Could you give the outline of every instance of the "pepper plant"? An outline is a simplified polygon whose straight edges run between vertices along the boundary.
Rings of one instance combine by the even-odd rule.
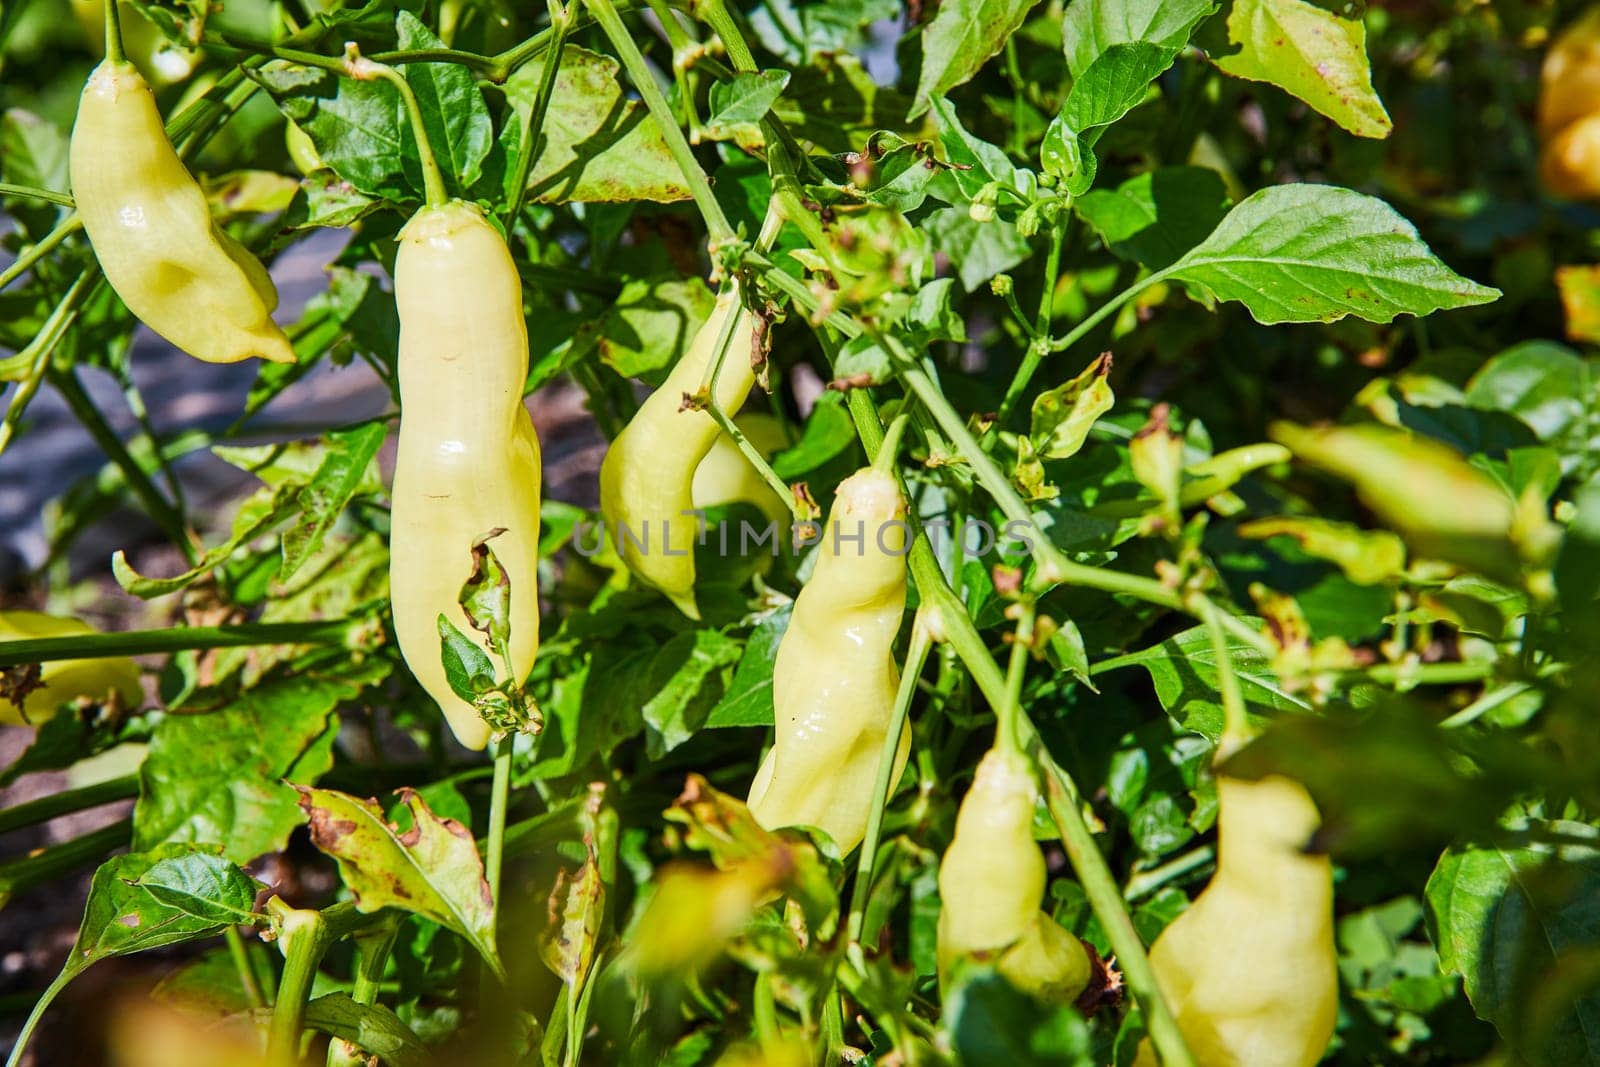
[[[83,920],[67,955],[7,968],[12,1063],[519,1063],[1314,1064],[1596,1063],[1600,637],[1600,267],[1596,267],[1600,47],[1579,3],[1328,5],[1297,0],[551,0],[525,9],[496,1],[18,0],[0,9],[0,202],[6,211],[0,474],[54,404],[99,448],[101,465],[13,524],[42,532],[0,601],[0,719],[28,732],[0,786],[59,771],[66,786],[0,810],[0,834],[103,808],[101,828],[0,859],[0,922],[80,894]],[[140,324],[198,358],[251,368],[226,419],[157,419],[139,370],[159,348]],[[549,398],[576,398],[614,452],[539,497]],[[378,417],[285,429],[314,381],[371,381],[393,398]],[[326,269],[312,298],[278,305],[258,271],[320,253]],[[221,508],[194,503],[204,458],[235,467],[244,494]],[[128,991],[84,1027],[89,976],[117,974]],[[196,360],[184,387],[241,380]]]

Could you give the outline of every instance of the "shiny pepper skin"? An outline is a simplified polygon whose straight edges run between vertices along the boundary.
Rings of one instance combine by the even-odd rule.
[[[204,193],[184,166],[164,132],[160,113],[147,83],[131,63],[106,60],[93,70],[82,95],[70,142],[70,179],[78,213],[108,282],[135,315],[160,336],[196,358],[212,363],[231,363],[254,357],[280,362],[294,362],[291,344],[270,316],[277,304],[277,291],[261,262],[214,224]]]
[[[1037,790],[1033,769],[1023,755],[997,747],[989,751],[980,763],[971,786],[958,811],[955,834],[941,862],[939,874],[941,909],[938,925],[938,961],[941,980],[947,980],[958,960],[980,953],[992,956],[1000,973],[1017,988],[1052,1001],[1072,1001],[1082,993],[1090,978],[1090,962],[1082,944],[1039,908],[1047,882],[1046,863],[1031,833]]]
[[[490,731],[476,710],[452,691],[443,670],[437,620],[441,614],[488,650],[488,638],[471,628],[459,603],[460,589],[473,571],[472,544],[495,529],[504,530],[489,543],[509,578],[511,590],[510,653],[519,682],[532,669],[539,641],[537,562],[541,473],[539,441],[522,398],[529,358],[519,278],[505,241],[474,206],[453,202],[419,210],[401,231],[395,269],[395,296],[400,323],[399,366],[401,413],[391,529],[390,593],[397,638],[408,667],[444,712],[458,740],[468,748],[483,749]]]
[[[693,488],[696,471],[723,432],[708,412],[684,408],[684,397],[698,393],[718,351],[723,330],[730,316],[738,315],[717,382],[715,399],[721,411],[734,412],[743,404],[756,378],[750,357],[755,320],[740,304],[738,285],[729,285],[719,295],[713,310],[667,378],[647,400],[607,450],[600,472],[600,501],[608,535],[631,572],[663,593],[690,618],[698,619],[693,550],[698,534]]]
[[[1567,199],[1600,199],[1600,8],[1592,8],[1558,36],[1545,57],[1541,73],[1541,88],[1538,110],[1538,127],[1541,141],[1540,176],[1549,191]]]
[[[1159,935],[1149,955],[1156,978],[1200,1067],[1310,1067],[1321,1059],[1336,1025],[1338,995],[1330,860],[1300,851],[1321,821],[1311,799],[1300,784],[1280,776],[1251,781],[1219,777],[1218,867],[1208,887]],[[1155,1067],[1157,1061],[1148,1043],[1142,1046],[1135,1067]]]
[[[55,714],[61,704],[82,697],[99,701],[116,698],[126,710],[138,708],[143,699],[139,667],[130,657],[109,657],[52,661],[41,664],[41,686],[25,697],[20,708],[10,700],[0,697],[0,723],[11,725],[38,725]],[[0,612],[0,641],[8,641],[84,635],[96,632],[92,627],[76,619],[59,617],[33,611],[17,610]]]
[[[755,818],[767,829],[800,825],[824,829],[845,854],[861,842],[873,801],[873,788],[900,678],[891,650],[904,613],[907,588],[905,504],[893,475],[869,467],[842,481],[822,535],[815,570],[794,604],[790,623],[779,645],[774,670],[775,740],[752,784],[748,803]],[[894,772],[897,778],[908,757],[910,738],[903,733]]]

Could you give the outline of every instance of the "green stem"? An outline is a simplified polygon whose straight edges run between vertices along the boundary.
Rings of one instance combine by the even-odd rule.
[[[358,1004],[369,1005],[375,1004],[381,988],[384,971],[398,932],[398,921],[391,918],[387,922],[356,935],[357,963],[353,977],[351,999]],[[340,1039],[334,1039],[329,1042],[326,1059],[327,1067],[364,1067],[370,1061],[358,1046]]]
[[[573,21],[568,9],[555,0],[549,0],[549,13],[552,35],[532,107],[520,129],[522,150],[518,161],[517,174],[511,199],[505,218],[507,233],[511,231],[523,205],[533,164],[538,154],[537,142],[541,135],[557,77],[564,45]]]
[[[50,232],[36,243],[19,254],[17,259],[0,273],[0,289],[4,288],[30,269],[32,265],[47,255],[67,238],[82,228],[82,221],[75,212],[60,220]]]
[[[1006,678],[1006,692],[1004,701],[997,710],[996,746],[1004,751],[1022,752],[1024,733],[1022,722],[1023,714],[1021,696],[1034,633],[1036,610],[1032,603],[1024,603],[1011,648]]]
[[[1440,727],[1444,729],[1454,729],[1470,724],[1485,714],[1499,707],[1532,688],[1528,684],[1520,682],[1510,682],[1484,694],[1467,706],[1440,722]]]
[[[139,791],[139,780],[136,774],[111,779],[101,782],[44,796],[0,811],[0,834],[45,822],[63,815],[93,808],[137,796]]]
[[[132,835],[132,819],[123,819],[113,824],[20,859],[0,865],[0,904],[11,900],[18,894],[37,885],[51,882],[81,868],[98,862],[115,849],[127,846]]]
[[[139,499],[151,517],[192,566],[199,559],[198,552],[183,517],[161,493],[148,474],[132,456],[85,391],[75,368],[59,368],[53,365],[47,371],[48,378],[65,400],[73,413],[107,456],[122,472],[130,488]]]
[[[39,200],[59,205],[70,209],[76,207],[73,198],[68,194],[31,186],[0,182],[0,196],[16,197]]]
[[[319,911],[289,908],[278,896],[267,903],[278,931],[278,945],[285,961],[268,1030],[267,1061],[277,1067],[287,1067],[300,1063],[299,1050],[306,1006],[322,958],[331,940],[327,923]]]
[[[158,630],[87,634],[0,642],[0,667],[83,658],[102,658],[212,648],[288,644],[340,644],[367,624],[363,619],[353,617],[334,620],[292,623],[257,623],[223,627],[181,627]]]
[[[993,426],[997,429],[1004,424],[1027,388],[1028,383],[1049,350],[1048,337],[1064,237],[1064,225],[1051,228],[1049,245],[1039,309],[1023,359],[1006,390]]]
[[[736,234],[710,188],[709,181],[693,155],[693,151],[640,51],[628,33],[612,0],[583,0],[614,47],[630,79],[660,128],[669,151],[678,165],[707,227],[709,243],[714,247],[733,240]]]
[[[1145,1017],[1148,1032],[1163,1067],[1198,1067],[1160,990],[1141,939],[1130,918],[1124,899],[1079,809],[1078,794],[1069,777],[1041,747],[1041,763],[1046,772],[1048,806],[1068,856],[1093,911],[1100,922],[1128,985]]]
[[[35,1003],[15,1040],[4,1067],[19,1067],[32,1034],[53,1002],[68,985],[77,972],[73,970],[64,969],[50,984]]]
[[[252,1009],[260,1009],[266,1007],[267,1001],[259,982],[246,945],[240,934],[237,926],[229,926],[224,930],[226,946],[243,990]]]
[[[105,49],[106,59],[110,62],[120,64],[126,62],[120,26],[120,0],[106,0],[104,7]]]
[[[1172,881],[1206,865],[1215,859],[1215,847],[1209,844],[1196,847],[1172,860],[1134,875],[1130,877],[1123,891],[1124,899],[1131,902],[1146,896]]]
[[[895,472],[901,443],[910,420],[908,413],[903,412],[895,417],[885,432],[876,457],[873,461],[873,469],[881,473],[891,474]]]
[[[426,202],[429,207],[442,207],[449,199],[446,184],[428,138],[425,121],[418,101],[405,76],[393,68],[355,54],[352,49],[347,55],[343,65],[345,72],[361,81],[374,77],[381,78],[391,84],[401,96],[410,121],[423,175]]]
[[[14,356],[0,361],[0,367],[26,366],[25,374],[12,398],[0,427],[0,455],[7,448],[16,428],[43,381],[53,353],[76,318],[81,305],[93,289],[99,277],[98,268],[91,266],[82,272],[52,312],[32,341]]]
[[[697,9],[707,23],[723,42],[729,59],[737,73],[756,73],[759,69],[752,52],[723,0],[699,0]]]
[[[502,868],[506,821],[514,741],[514,737],[508,736],[496,742],[487,844],[486,875],[498,920],[501,905],[500,884]]]
[[[1203,604],[1200,610],[1209,634],[1216,665],[1224,714],[1224,729],[1218,749],[1218,756],[1225,755],[1228,748],[1246,743],[1251,734],[1241,690],[1225,632],[1221,623],[1219,610],[1208,601]]]
[[[880,757],[872,796],[873,800],[858,861],[847,926],[849,943],[858,945],[862,932],[865,909],[878,847],[884,812],[892,793],[894,768],[912,699],[925,662],[932,646],[932,639],[920,613],[914,621],[904,667]]]
[[[1143,291],[1165,280],[1169,272],[1163,271],[1148,276],[1125,289],[1084,319],[1060,339],[1051,343],[1051,351],[1060,352],[1068,349],[1107,317]],[[1027,383],[1025,378],[1020,388],[1025,388]]]

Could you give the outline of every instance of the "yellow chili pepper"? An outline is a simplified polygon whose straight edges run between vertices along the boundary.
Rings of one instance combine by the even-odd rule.
[[[1338,989],[1333,923],[1331,862],[1301,851],[1320,821],[1312,800],[1298,783],[1279,776],[1252,782],[1222,776],[1218,780],[1218,863],[1210,885],[1158,937],[1149,955],[1155,975],[1189,1047],[1202,1067],[1310,1067],[1321,1059],[1336,1024]],[[1141,1046],[1136,1067],[1155,1067],[1157,1061],[1148,1042]]]
[[[25,697],[20,708],[10,700],[0,698],[0,723],[12,725],[39,724],[54,715],[61,704],[82,697],[97,700],[117,699],[126,708],[138,708],[143,698],[139,667],[130,657],[115,657],[50,661],[41,665],[42,686]],[[8,641],[93,634],[94,628],[76,619],[59,617],[33,611],[18,610],[0,612],[0,641]]]
[[[780,642],[774,670],[775,739],[751,787],[748,806],[765,828],[801,825],[821,828],[847,853],[862,841],[871,806],[878,765],[900,678],[891,650],[903,617],[907,587],[905,505],[895,478],[886,471],[868,467],[842,482],[821,537],[815,570],[795,602],[789,626]],[[897,778],[909,754],[909,736],[903,734],[894,772]]]
[[[94,69],[83,92],[70,143],[70,176],[79,215],[108,282],[138,318],[173,345],[206,362],[227,363],[255,357],[290,363],[295,357],[287,338],[270,317],[277,304],[276,289],[261,262],[214,224],[204,194],[167,139],[156,103],[145,80],[131,63],[106,60]]]
[[[719,433],[708,453],[695,470],[692,482],[692,497],[694,509],[705,509],[732,503],[748,503],[754,505],[770,520],[781,527],[791,521],[790,507],[761,476],[731,438]],[[753,447],[766,459],[790,444],[782,421],[771,415],[755,413],[735,418],[735,423]]]
[[[1553,194],[1570,199],[1600,198],[1600,8],[1592,8],[1558,35],[1545,58],[1541,72],[1541,89],[1538,107],[1538,128],[1541,140],[1540,171],[1542,181]]]
[[[939,874],[941,905],[938,927],[938,961],[942,981],[947,981],[956,962],[979,953],[994,959],[998,971],[1015,987],[1046,999],[1069,1002],[1082,993],[1090,977],[1090,961],[1081,943],[1039,908],[1047,880],[1045,861],[1031,833],[1038,786],[1026,756],[999,745],[985,755],[958,812],[955,833],[941,863]]]
[[[719,294],[713,310],[661,387],[646,400],[629,424],[610,445],[602,464],[600,479],[601,509],[611,541],[630,570],[643,581],[661,591],[690,618],[700,618],[694,595],[695,571],[693,549],[698,533],[693,487],[695,473],[722,433],[709,412],[684,407],[685,397],[697,394],[718,353],[721,337],[731,317],[737,316],[715,389],[716,405],[725,412],[737,411],[748,395],[755,377],[750,357],[754,320],[740,304],[738,285],[732,283]]]
[[[468,748],[483,749],[490,731],[475,709],[451,690],[444,674],[437,620],[442,615],[489,650],[488,638],[472,629],[457,599],[473,568],[472,543],[499,528],[504,530],[490,543],[511,583],[510,654],[519,681],[532,669],[539,638],[537,559],[541,473],[539,442],[522,398],[529,357],[520,281],[505,241],[473,205],[452,202],[422,209],[402,228],[395,270],[395,296],[400,321],[399,370],[402,415],[393,492],[390,593],[398,645],[414,675],[442,708],[456,737]]]

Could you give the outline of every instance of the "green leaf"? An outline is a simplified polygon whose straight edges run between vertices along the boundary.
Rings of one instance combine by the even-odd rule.
[[[67,135],[53,123],[21,108],[10,108],[0,118],[0,174],[9,183],[64,192],[69,188]]]
[[[932,212],[923,222],[923,227],[931,238],[935,249],[948,255],[957,264],[960,280],[969,293],[978,291],[993,277],[1023,262],[1030,254],[1029,244],[1014,224],[998,218],[982,221],[974,220],[965,207],[951,207]]]
[[[1414,227],[1383,201],[1341,187],[1292,184],[1261,189],[1234,208],[1209,236],[1160,275],[1198,284],[1218,299],[1242,302],[1259,323],[1331,321],[1350,315],[1385,324],[1402,312],[1423,316],[1433,311],[1489,303],[1501,292],[1460,277],[1436,257],[1420,239]]]
[[[1227,22],[1230,41],[1238,50],[1214,58],[1218,67],[1232,76],[1275,84],[1359,137],[1387,138],[1393,125],[1371,82],[1362,7],[1354,17],[1344,17],[1310,0],[1235,0]]]
[[[1069,128],[1081,135],[1116,122],[1143,100],[1150,83],[1168,68],[1175,59],[1177,50],[1145,42],[1115,44],[1108,48],[1074,81],[1060,116]]]
[[[845,407],[843,394],[829,391],[819,398],[806,422],[799,441],[773,457],[772,466],[775,473],[785,481],[793,481],[817,469],[854,446],[856,440],[853,423]]]
[[[219,933],[228,926],[253,922],[257,883],[232,863],[210,851],[183,844],[167,844],[151,850],[111,858],[96,871],[76,941],[61,974],[67,979],[100,960],[187,942]]]
[[[1600,455],[1600,381],[1593,364],[1565,346],[1547,341],[1529,341],[1514,346],[1489,359],[1471,378],[1465,393],[1468,404],[1488,412],[1507,412],[1521,419],[1542,440],[1562,450],[1562,472],[1571,475],[1589,454]]]
[[[1441,967],[1460,976],[1477,1015],[1493,1023],[1520,1060],[1539,1067],[1600,1063],[1600,943],[1594,933],[1600,923],[1600,846],[1594,827],[1581,823],[1529,821],[1513,827],[1535,838],[1536,843],[1516,848],[1458,845],[1445,852],[1426,885],[1428,916]],[[1559,834],[1577,842],[1558,845],[1536,842],[1541,832]]]
[[[709,713],[704,724],[706,728],[738,726],[764,726],[773,724],[774,708],[772,695],[773,671],[778,646],[789,624],[792,608],[791,602],[764,616],[749,636],[722,700]]]
[[[1206,627],[1194,627],[1145,650],[1123,656],[1108,662],[1117,667],[1137,665],[1148,670],[1162,706],[1182,726],[1202,734],[1214,743],[1220,739],[1223,724],[1216,656]],[[1228,649],[1247,707],[1254,716],[1265,716],[1275,711],[1292,712],[1312,710],[1309,704],[1281,689],[1268,660],[1251,647],[1230,636]]]
[[[1404,574],[1406,558],[1405,545],[1396,534],[1381,530],[1367,531],[1351,524],[1321,518],[1284,516],[1250,521],[1240,525],[1237,530],[1241,537],[1266,539],[1283,536],[1292,539],[1303,553],[1338,565],[1351,582],[1363,585],[1375,584],[1396,579]]]
[[[307,1026],[348,1042],[392,1067],[425,1067],[435,1061],[421,1039],[390,1009],[380,1004],[359,1004],[346,993],[334,992],[315,998],[306,1005],[304,1020]]]
[[[933,100],[971,79],[1021,26],[1035,0],[942,0],[934,17],[922,30],[922,61],[912,118],[924,112]]]
[[[1070,1003],[1045,1006],[1011,987],[997,972],[981,966],[968,966],[959,971],[953,988],[945,998],[945,1026],[960,1063],[970,1067],[1089,1067],[1094,1064],[1087,1022]]]
[[[753,127],[765,118],[788,84],[791,75],[785,71],[740,72],[730,81],[713,83],[709,97],[710,114],[705,124],[705,132],[717,139],[732,137],[737,126]]]
[[[569,43],[562,50],[559,69],[539,142],[537,160],[529,175],[528,196],[533,200],[546,203],[648,201],[666,202],[689,199],[689,191],[653,117],[639,102],[626,98],[617,77],[617,62]],[[531,111],[546,56],[521,66],[505,83],[506,96],[523,119]]]
[[[401,801],[410,808],[414,825],[404,833],[388,821],[377,803],[332,790],[298,787],[301,807],[309,818],[313,844],[336,861],[346,885],[355,896],[358,911],[369,914],[392,906],[442,924],[466,938],[502,980],[504,973],[494,942],[495,905],[472,833],[457,821],[436,817],[413,790],[400,790]]]
[[[679,634],[655,653],[641,682],[639,692],[651,694],[641,707],[641,715],[648,728],[646,736],[647,750],[652,759],[658,759],[686,741],[704,725],[711,706],[721,689],[720,681],[725,671],[740,659],[740,645],[716,630],[697,630]]]
[[[596,350],[600,359],[623,377],[643,377],[650,381],[658,377],[654,372],[670,367],[709,315],[715,298],[700,278],[684,278],[676,273],[629,279],[613,302],[596,318],[584,323],[573,337],[570,359],[576,359]],[[748,358],[748,353],[729,352],[727,359]]]
[[[242,503],[235,515],[232,531],[228,539],[206,551],[195,567],[169,578],[148,578],[138,573],[127,561],[124,551],[119,549],[112,556],[112,572],[119,584],[130,594],[146,599],[170,594],[188,586],[228,559],[241,546],[276,527],[298,511],[298,485],[282,484],[260,490]]]
[[[342,514],[346,505],[356,494],[381,492],[383,487],[375,459],[387,436],[387,423],[380,421],[328,434],[325,457],[308,484],[298,494],[301,515],[295,525],[286,530],[281,539],[283,563],[277,579],[284,582],[293,575],[303,563],[320,549],[327,534]]]
[[[419,103],[430,143],[440,166],[456,193],[474,186],[482,172],[482,165],[493,144],[493,126],[487,107],[468,67],[453,63],[408,63],[401,68]],[[445,46],[412,12],[401,10],[396,18],[399,49],[439,49]],[[407,176],[415,189],[423,182],[419,160],[413,169],[408,155]]]
[[[355,698],[364,686],[381,677],[387,668],[375,663],[343,675],[320,677],[310,674],[270,676],[218,711],[167,716],[159,722],[140,772],[141,794],[134,811],[134,848],[149,849],[166,842],[191,842],[220,846],[225,857],[243,863],[285,846],[289,833],[301,822],[294,792],[286,782],[311,782],[331,767],[338,722],[332,711],[341,702]]]
[[[339,77],[325,71],[297,69],[294,81],[281,77],[274,79],[258,72],[253,76],[273,93],[282,111],[311,137],[323,162],[358,193],[369,197],[410,203],[420,198],[420,165],[398,91],[384,79],[360,80]],[[417,184],[407,179],[415,167]]]
[[[1204,240],[1227,215],[1228,199],[1224,183],[1216,171],[1201,166],[1164,167],[1129,178],[1114,190],[1092,190],[1074,201],[1074,210],[1102,239],[1113,254],[1155,270],[1163,269]]]
[[[466,635],[441,612],[436,622],[441,640],[441,659],[447,680],[453,692],[464,701],[475,704],[482,695],[496,687],[497,673],[489,656],[476,640]]]
[[[1082,76],[1097,58],[1113,45],[1143,41],[1176,51],[1185,45],[1196,26],[1216,9],[1216,4],[1208,0],[1073,0],[1067,9],[1062,25],[1063,44],[1069,70],[1075,79]]]

